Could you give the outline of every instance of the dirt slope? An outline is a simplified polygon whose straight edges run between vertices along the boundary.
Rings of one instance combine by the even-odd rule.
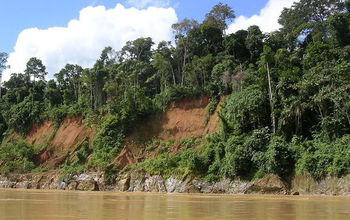
[[[51,135],[54,130],[53,122],[51,121],[45,121],[41,124],[38,124],[33,126],[33,128],[29,133],[25,139],[27,142],[33,144],[31,145],[39,146],[44,145],[48,143]]]
[[[207,112],[206,108],[209,103],[209,97],[202,97],[194,100],[185,100],[173,103],[169,106],[167,108],[163,114],[153,116],[136,126],[128,139],[129,141],[143,139],[157,138],[163,140],[173,139],[178,140],[188,137],[201,137],[209,133],[212,133],[216,131],[218,126],[217,111],[211,116],[209,121],[206,125],[205,120],[207,116]]]
[[[191,100],[183,100],[179,102],[175,102],[169,105],[163,114],[155,115],[136,125],[135,126],[130,136],[126,138],[125,148],[116,159],[114,162],[119,168],[122,168],[133,163],[142,161],[147,158],[146,143],[153,139],[157,139],[163,141],[174,140],[174,144],[170,147],[170,151],[174,153],[178,152],[179,142],[184,138],[199,138],[218,130],[218,119],[217,115],[220,108],[220,103],[212,116],[209,117],[209,120],[206,124],[207,111],[207,107],[210,101],[208,97],[200,97],[202,98]]]
[[[82,122],[82,117],[77,117],[79,118],[66,118],[62,123],[57,131],[57,132],[51,143],[53,146],[63,148],[61,149],[67,150],[73,146],[80,144],[84,141],[88,141],[93,140],[93,130],[89,127],[85,126]]]
[[[91,144],[94,137],[94,133],[92,129],[82,123],[82,117],[76,117],[74,118],[65,118],[55,133],[54,123],[51,121],[46,121],[41,124],[34,126],[25,139],[27,142],[39,147],[43,149],[42,150],[37,157],[37,162],[50,169],[54,169],[64,162],[65,158],[73,151],[80,146],[82,142],[87,141]]]
[[[202,97],[194,100],[185,100],[173,103],[168,106],[164,113],[152,116],[137,124],[126,139],[124,148],[114,162],[121,168],[139,161],[145,159],[145,142],[154,139],[165,141],[172,140],[176,141],[171,152],[177,153],[176,145],[181,139],[189,137],[199,138],[216,131],[218,127],[218,121],[217,114],[219,106],[214,114],[210,116],[208,123],[206,123],[207,109],[209,102],[209,97]],[[66,118],[56,130],[52,121],[46,121],[39,125],[35,125],[31,131],[25,139],[28,142],[43,149],[39,154],[37,158],[38,163],[50,169],[54,169],[64,162],[67,157],[73,152],[77,150],[84,141],[88,141],[91,145],[93,141],[95,132],[89,127],[83,124],[82,117],[77,117],[73,118]]]

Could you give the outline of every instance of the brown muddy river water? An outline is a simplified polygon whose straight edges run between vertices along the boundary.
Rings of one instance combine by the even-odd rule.
[[[164,194],[130,193],[80,192],[50,191],[0,190],[0,219],[31,219],[35,220],[40,219],[119,219],[139,220],[176,219],[194,219],[198,220],[205,219],[238,219],[251,220],[255,219],[284,220],[298,220],[313,219],[318,220],[325,219],[329,220],[338,219],[350,220],[350,197],[327,197],[279,196],[273,196],[247,195],[242,196],[230,195]]]

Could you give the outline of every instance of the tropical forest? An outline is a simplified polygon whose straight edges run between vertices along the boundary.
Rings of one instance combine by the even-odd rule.
[[[10,79],[2,83],[0,93],[0,132],[1,136],[0,159],[0,174],[4,176],[25,174],[44,175],[54,172],[59,180],[68,183],[75,176],[93,172],[102,174],[105,189],[123,179],[127,182],[125,191],[132,185],[129,175],[155,176],[167,179],[199,179],[208,184],[226,180],[253,181],[268,176],[274,176],[286,184],[291,183],[296,176],[306,176],[316,182],[328,178],[342,178],[350,174],[350,0],[300,0],[282,11],[278,21],[282,28],[267,34],[254,25],[234,33],[227,33],[228,24],[236,17],[233,8],[226,4],[218,3],[206,14],[202,23],[192,19],[185,19],[172,25],[174,41],[155,43],[149,36],[127,42],[118,52],[108,45],[101,51],[99,58],[91,68],[84,68],[75,64],[68,64],[50,78],[42,61],[36,57],[28,59],[24,72],[12,73]],[[8,67],[6,53],[0,53],[1,72]],[[76,130],[80,132],[70,144],[63,145]],[[195,125],[202,131],[191,132]],[[165,124],[173,123],[166,131]],[[73,131],[62,132],[71,126]]]

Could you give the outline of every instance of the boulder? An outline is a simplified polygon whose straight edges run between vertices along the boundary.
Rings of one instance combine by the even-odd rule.
[[[165,183],[163,177],[159,175],[156,175],[146,178],[144,186],[144,191],[149,192],[167,192],[165,185]]]
[[[130,185],[130,175],[126,175],[121,179],[117,179],[116,182],[116,191],[127,191],[129,189]]]
[[[77,190],[78,182],[74,181],[70,183],[69,183],[67,187],[67,190]]]
[[[98,188],[97,182],[93,180],[84,180],[86,181],[79,182],[79,183],[76,188],[76,190],[83,191],[96,191],[100,190]]]
[[[271,194],[286,194],[288,193],[288,189],[287,185],[281,178],[276,175],[272,174],[271,174],[259,179],[254,181],[247,189],[245,193],[249,193],[248,194],[252,193]]]

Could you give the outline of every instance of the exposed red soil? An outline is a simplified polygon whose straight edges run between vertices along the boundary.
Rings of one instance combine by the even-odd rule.
[[[164,113],[152,116],[136,125],[130,136],[126,138],[125,147],[115,159],[113,163],[117,165],[121,169],[128,165],[141,161],[146,157],[144,141],[152,140],[153,138],[165,141],[171,140],[175,140],[174,146],[171,147],[170,152],[177,153],[180,139],[191,137],[199,138],[218,130],[218,119],[217,115],[219,108],[210,116],[208,123],[205,123],[207,115],[207,107],[209,103],[209,98],[204,96],[198,99],[192,100],[185,100],[173,103],[168,106]],[[62,122],[54,136],[52,136],[54,131],[54,123],[51,121],[46,121],[34,127],[25,139],[27,142],[37,146],[44,147],[37,157],[37,162],[50,169],[54,169],[64,162],[67,157],[73,152],[77,150],[81,143],[87,141],[91,144],[94,139],[95,133],[93,129],[83,124],[82,117],[76,117],[74,118],[67,118]]]
[[[81,117],[78,117],[74,118],[66,118],[61,124],[59,128],[56,133],[56,134],[51,143],[53,146],[62,148],[63,150],[67,150],[72,147],[85,141],[85,140],[88,141],[93,139],[93,130],[89,127],[85,126],[82,122],[82,118]]]
[[[128,165],[133,164],[136,162],[136,161],[133,155],[130,151],[130,150],[125,148],[125,149],[122,150],[118,157],[114,160],[113,164],[117,164],[119,169],[122,169]]]
[[[218,119],[218,112],[220,108],[220,103],[212,116],[211,114],[208,123],[205,123],[207,115],[207,107],[210,101],[208,97],[204,96],[199,99],[189,100],[185,100],[173,103],[168,106],[163,114],[152,116],[139,124],[135,127],[130,136],[126,138],[126,151],[123,151],[118,158],[121,158],[113,162],[122,168],[126,166],[145,159],[146,155],[145,142],[155,139],[159,139],[164,141],[175,140],[174,146],[170,146],[169,152],[176,153],[179,149],[179,141],[185,138],[193,137],[195,138],[199,138],[211,133],[217,131],[219,122]],[[133,160],[127,159],[124,157],[133,158]]]
[[[41,124],[38,124],[34,125],[32,129],[29,133],[25,139],[25,141],[34,145],[37,146],[43,145],[48,143],[51,135],[54,129],[53,122],[51,121],[45,121]]]
[[[77,117],[73,118],[66,118],[61,124],[55,134],[53,134],[54,130],[54,123],[51,121],[46,121],[41,124],[34,125],[32,130],[29,133],[25,139],[27,142],[32,144],[36,146],[42,146],[43,150],[38,154],[36,159],[38,164],[41,164],[46,167],[50,169],[55,169],[61,164],[62,164],[69,154],[69,152],[74,151],[76,146],[79,146],[82,142],[87,141],[90,143],[93,141],[94,135],[93,129],[87,126],[82,123],[82,117]],[[52,137],[50,136],[55,135]]]
[[[42,164],[44,163],[51,158],[52,154],[53,154],[52,151],[45,149],[44,149],[38,154],[37,159],[37,163]]]
[[[43,166],[51,170],[58,168],[60,165],[64,163],[66,159],[69,155],[70,151],[54,151],[50,157],[45,161],[43,161],[42,166]]]
[[[209,122],[205,125],[205,121],[207,114],[206,108],[209,103],[209,97],[201,97],[203,98],[192,100],[185,100],[173,103],[169,105],[163,114],[151,117],[137,126],[135,128],[127,139],[130,143],[136,140],[157,138],[165,141],[170,139],[179,140],[188,137],[195,137],[197,138],[216,131],[218,126],[217,113],[217,109],[214,114],[210,116]]]
[[[223,102],[224,98],[224,96],[221,96],[220,99],[218,106],[217,105],[216,109],[212,115],[211,115],[207,124],[204,131],[204,134],[208,134],[212,133],[216,131],[218,131],[219,125],[219,121],[218,114],[221,108],[221,103]]]

